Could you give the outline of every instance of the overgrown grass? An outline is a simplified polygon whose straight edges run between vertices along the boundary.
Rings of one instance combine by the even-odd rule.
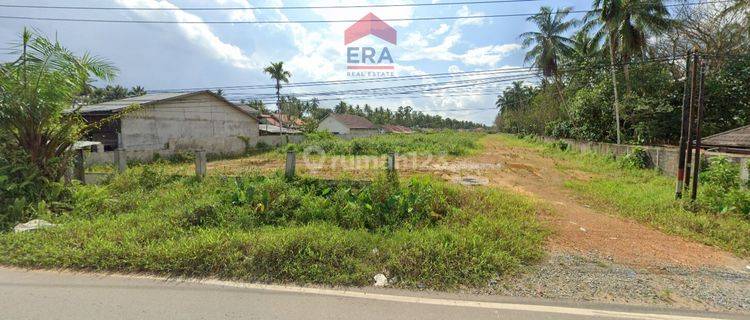
[[[707,206],[694,206],[686,202],[674,200],[674,179],[663,175],[655,170],[634,168],[628,165],[630,159],[618,160],[606,155],[563,151],[556,147],[531,137],[521,139],[504,135],[498,138],[515,146],[526,147],[558,159],[557,165],[560,170],[576,170],[591,173],[592,178],[588,180],[568,180],[565,185],[591,203],[610,212],[648,224],[667,233],[678,235],[711,245],[723,248],[743,257],[750,256],[750,220],[744,219],[741,214],[715,212]]]
[[[348,140],[339,139],[332,135],[321,132],[309,135],[306,140],[298,144],[289,145],[286,150],[290,149],[299,152],[304,152],[305,150],[322,151],[330,155],[381,155],[393,152],[404,154],[408,153],[445,154],[455,156],[469,155],[481,147],[477,140],[485,134],[477,133],[446,131],[444,132],[404,134],[394,134],[376,135],[371,137]]]
[[[337,285],[368,285],[376,273],[384,273],[402,287],[424,286],[438,288],[481,285],[492,278],[519,269],[540,259],[543,254],[542,242],[547,232],[536,220],[536,205],[526,198],[501,191],[486,189],[467,190],[426,177],[398,180],[384,176],[369,184],[351,181],[326,181],[311,179],[287,181],[278,176],[249,175],[238,179],[208,178],[203,181],[165,174],[158,166],[137,167],[103,186],[78,186],[75,190],[75,208],[64,215],[46,218],[61,225],[54,228],[19,234],[0,234],[0,264],[21,266],[153,273],[177,276],[208,276],[250,281],[309,283]]]

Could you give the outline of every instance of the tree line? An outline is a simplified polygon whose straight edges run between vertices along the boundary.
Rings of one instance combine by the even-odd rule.
[[[581,19],[570,18],[571,8],[553,9],[546,6],[527,20],[535,24],[536,30],[519,35],[527,50],[526,62],[539,71],[540,83],[514,82],[497,97],[496,106],[500,109],[494,124],[503,132],[544,135],[587,140],[649,144],[674,143],[679,139],[684,80],[686,75],[685,60],[688,50],[696,50],[707,64],[704,133],[710,135],[750,123],[750,1],[745,0],[726,3],[695,4],[685,1],[669,10],[662,1],[644,0],[594,0],[591,11]]]

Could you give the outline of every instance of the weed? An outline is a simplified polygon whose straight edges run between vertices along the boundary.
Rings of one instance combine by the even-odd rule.
[[[209,177],[199,182],[186,178],[173,178],[157,168],[138,168],[116,177],[107,186],[80,186],[77,195],[89,197],[87,201],[75,201],[74,216],[52,217],[52,223],[62,223],[57,227],[29,234],[0,233],[0,264],[23,266],[106,270],[126,272],[147,272],[177,276],[210,276],[251,281],[312,283],[340,285],[368,285],[377,272],[400,278],[398,286],[409,287],[424,284],[434,288],[448,288],[486,284],[488,280],[539,260],[543,254],[543,242],[547,233],[535,219],[535,204],[520,196],[500,191],[477,189],[468,190],[424,177],[400,181],[384,175],[370,184],[352,181],[329,181],[306,178],[287,181],[280,176],[246,176],[235,179]]]

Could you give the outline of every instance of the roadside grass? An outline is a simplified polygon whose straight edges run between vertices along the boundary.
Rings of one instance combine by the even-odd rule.
[[[620,162],[610,156],[592,153],[581,153],[561,150],[534,138],[521,139],[507,135],[501,135],[497,138],[514,146],[525,147],[556,159],[558,170],[575,170],[590,173],[592,178],[588,180],[568,180],[565,185],[588,202],[605,210],[649,225],[664,232],[688,238],[706,244],[722,248],[742,257],[750,256],[750,221],[737,214],[725,214],[712,212],[704,207],[697,207],[695,211],[685,209],[691,206],[689,201],[675,201],[674,196],[674,179],[667,177],[652,169],[639,169],[623,168]]]
[[[353,181],[331,181],[308,178],[287,181],[278,174],[270,176],[251,174],[237,178],[210,177],[202,180],[166,174],[165,164],[137,167],[101,186],[76,186],[74,209],[62,215],[42,217],[60,225],[53,228],[31,232],[0,234],[0,264],[29,267],[153,273],[173,276],[210,277],[261,282],[338,285],[369,285],[375,274],[384,273],[398,287],[424,287],[442,289],[485,285],[490,279],[519,270],[541,259],[547,230],[536,220],[537,205],[527,198],[500,190],[463,188],[426,177],[401,178],[381,176],[370,184]]]
[[[478,141],[484,134],[478,133],[447,131],[430,133],[394,134],[375,135],[370,137],[347,140],[340,139],[329,133],[319,132],[308,135],[306,140],[297,144],[291,144],[282,150],[293,150],[299,153],[312,150],[330,155],[381,155],[393,152],[401,154],[416,153],[439,155],[462,156],[471,154],[482,148]]]

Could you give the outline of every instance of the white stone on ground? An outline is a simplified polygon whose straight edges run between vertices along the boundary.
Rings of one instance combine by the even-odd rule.
[[[56,225],[41,219],[35,219],[25,223],[19,224],[14,227],[14,232],[18,233],[19,232],[23,232],[52,227],[56,226]]]
[[[383,274],[378,274],[374,276],[375,283],[374,286],[378,287],[382,287],[386,286],[388,281],[386,276]]]

